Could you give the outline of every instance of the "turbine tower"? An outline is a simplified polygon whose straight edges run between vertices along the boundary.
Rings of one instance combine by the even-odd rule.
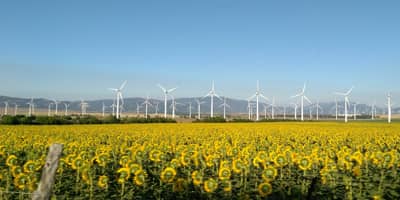
[[[125,80],[118,89],[114,88],[108,88],[111,90],[115,92],[116,92],[116,99],[117,103],[116,108],[116,118],[119,119],[121,115],[120,100],[121,102],[122,106],[124,102],[123,101],[122,89],[124,88],[127,82],[126,80]]]
[[[210,117],[214,117],[214,113],[213,112],[214,108],[213,103],[214,96],[221,100],[223,100],[219,97],[220,96],[216,94],[214,85],[214,81],[212,81],[212,85],[211,89],[208,94],[203,97],[203,98],[210,97],[211,99],[211,106]]]
[[[206,102],[202,102],[198,99],[196,99],[196,101],[198,109],[197,113],[198,115],[198,119],[201,119],[201,104],[204,104]]]
[[[229,106],[226,102],[226,97],[223,97],[223,104],[222,104],[218,107],[223,107],[223,118],[226,119],[226,107],[230,108],[230,104]]]
[[[65,112],[65,116],[69,115],[68,114],[68,110],[69,104],[65,103],[64,102]]]
[[[319,101],[317,101],[316,108],[316,119],[318,122],[319,118],[319,110],[323,111],[322,110],[322,108],[319,104]]]
[[[4,115],[7,115],[8,113],[8,107],[9,105],[7,101],[3,103],[5,104],[4,112]]]
[[[192,102],[190,102],[188,103],[189,107],[189,118],[192,118]]]
[[[273,97],[272,102],[270,105],[271,109],[271,115],[272,119],[275,119],[274,108],[276,107],[275,102],[275,97]]]
[[[354,117],[353,115],[355,121],[356,119],[357,121],[357,103],[354,103],[353,107],[354,105],[354,115],[353,113]]]
[[[167,101],[168,95],[177,89],[177,87],[170,89],[169,90],[163,87],[162,85],[158,84],[158,87],[163,91],[164,95],[164,118],[167,118]]]
[[[388,93],[387,98],[388,103],[387,101],[388,110],[388,123],[391,123],[392,113],[392,106],[391,93]]]
[[[115,99],[113,99],[113,102],[110,107],[112,108],[112,116],[115,116],[115,107],[116,109]]]
[[[156,102],[155,107],[155,115],[159,116],[158,115],[159,103],[160,102]]]
[[[298,94],[294,96],[292,96],[292,98],[299,97],[301,98],[301,121],[304,121],[304,100],[308,101],[311,105],[311,101],[307,98],[309,97],[305,96],[306,85],[305,82],[302,90],[301,93]]]
[[[54,103],[50,102],[48,106],[48,116],[51,116],[51,105]]]
[[[28,112],[28,116],[32,116],[33,115],[33,111],[34,107],[33,98],[31,98],[31,100],[27,103],[29,106]]]
[[[58,106],[59,102],[58,101],[54,99],[53,101],[55,106],[55,115],[58,115]]]
[[[18,112],[18,104],[14,103],[14,107],[15,105],[14,110],[14,116],[16,116]]]
[[[140,114],[140,110],[141,106],[139,103],[136,103],[137,107],[136,108],[136,114],[139,115]]]
[[[260,91],[259,85],[259,81],[257,79],[257,84],[256,93],[248,99],[251,100],[255,98],[256,98],[256,121],[260,120],[259,119],[259,97],[261,97],[265,99],[267,102],[268,100],[268,98],[263,95]]]
[[[151,107],[152,105],[150,102],[149,96],[147,96],[145,100],[142,104],[143,105],[145,105],[145,118],[147,118],[148,114],[148,108],[149,104]]]
[[[175,113],[177,104],[178,105],[183,105],[181,103],[177,103],[172,95],[170,95],[172,100],[172,102],[170,106],[172,109],[172,118],[175,118]]]
[[[105,105],[103,101],[102,103],[102,117],[106,116],[105,115]]]
[[[81,104],[80,102],[81,110],[81,115],[86,115],[87,114],[86,110],[88,106],[88,103],[86,102],[82,99],[81,100]]]
[[[336,97],[335,97],[336,111],[336,122],[338,119],[338,102]]]
[[[354,87],[353,87],[345,93],[336,92],[335,94],[337,95],[344,96],[345,108],[345,121],[347,124],[348,120],[348,106],[350,103],[349,99],[349,95],[350,95]]]

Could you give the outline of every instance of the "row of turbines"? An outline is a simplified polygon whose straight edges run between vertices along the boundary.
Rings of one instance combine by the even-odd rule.
[[[247,108],[248,112],[248,119],[252,120],[254,105],[255,107],[255,120],[260,121],[260,100],[270,101],[272,103],[263,103],[264,109],[264,117],[267,118],[267,108],[271,108],[271,118],[275,120],[275,109],[277,106],[275,103],[275,99],[273,96],[271,101],[260,91],[259,81],[257,81],[256,90],[254,94],[247,99],[248,104]],[[197,104],[197,118],[200,119],[201,115],[201,105],[205,103],[202,99],[210,97],[210,117],[214,117],[214,98],[217,98],[224,102],[218,106],[223,108],[223,118],[226,119],[226,108],[230,108],[230,105],[226,101],[226,97],[222,97],[218,95],[215,89],[214,81],[212,81],[211,90],[203,97],[195,100]],[[128,81],[124,81],[119,88],[108,88],[116,94],[110,107],[112,108],[112,115],[119,119],[120,119],[123,110],[124,100],[122,92]],[[181,103],[176,102],[174,97],[172,94],[178,87],[168,89],[159,84],[157,86],[161,89],[164,96],[164,117],[168,118],[168,106],[167,104],[170,97],[171,103],[169,107],[172,111],[171,115],[174,119],[177,105],[184,105]],[[300,108],[300,120],[305,121],[304,112],[305,102],[308,102],[311,106],[312,104],[311,100],[306,96],[306,85],[305,83],[300,93],[290,97],[291,98],[299,98]],[[352,93],[354,86],[345,92],[334,92],[335,95],[344,97],[344,120],[347,124],[350,115],[349,112],[350,102],[349,97]],[[68,115],[68,109],[70,104],[56,100],[52,100],[48,105],[48,117],[52,114],[51,109],[54,104],[55,108],[54,114],[58,116],[58,105],[62,103],[64,106],[64,115]],[[145,106],[145,116],[148,116],[148,110],[149,106],[155,106],[155,114],[158,115],[158,102],[154,103],[155,105],[151,102],[149,96],[147,96],[143,103],[136,105],[136,113],[139,114],[141,106]],[[392,115],[392,98],[390,92],[387,96],[388,122],[391,123]],[[29,106],[28,111],[28,116],[32,116],[36,110],[33,98],[26,104]],[[80,104],[81,114],[86,116],[89,104],[82,99],[81,100]],[[318,101],[315,105],[316,111],[316,117],[319,121],[319,111],[322,109]],[[294,119],[297,120],[297,112],[299,105],[298,103],[291,103],[294,107]],[[375,105],[372,105],[371,112],[371,119],[376,118],[376,109]],[[8,102],[4,102],[4,114],[7,115],[9,104]],[[339,108],[337,99],[335,96],[336,108],[336,120],[338,120],[338,108]],[[189,118],[192,118],[192,103],[189,101]],[[356,121],[357,105],[355,102],[353,116]],[[105,116],[105,111],[107,107],[103,102],[102,107],[102,115]],[[14,103],[14,115],[17,115],[18,104]],[[286,107],[283,107],[283,118],[286,119]],[[312,118],[311,107],[310,109],[310,119]]]

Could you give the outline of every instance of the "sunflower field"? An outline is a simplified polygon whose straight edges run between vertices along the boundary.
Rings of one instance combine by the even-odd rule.
[[[0,199],[28,199],[37,186],[49,147],[53,143],[63,143],[64,147],[53,190],[52,199],[290,199],[400,199],[400,124],[362,123],[347,124],[328,122],[320,123],[250,123],[218,124],[161,124],[113,125],[30,126],[0,126]]]

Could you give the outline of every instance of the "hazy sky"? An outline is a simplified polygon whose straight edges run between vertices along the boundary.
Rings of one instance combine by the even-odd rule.
[[[201,96],[206,94],[213,79],[220,95],[236,98],[246,98],[254,94],[256,80],[260,80],[260,85],[266,97],[276,96],[278,101],[288,101],[288,97],[298,92],[304,81],[308,83],[308,95],[310,99],[328,100],[334,97],[332,93],[337,90],[344,91],[354,85],[355,89],[351,99],[364,103],[384,102],[386,91],[394,92],[394,101],[400,102],[400,11],[400,1],[338,1],[288,1],[235,1],[231,0],[133,1],[21,1],[0,2],[0,95],[23,97],[42,97],[64,99],[80,99],[112,98],[112,93],[106,88],[119,86],[123,80],[129,80],[124,93],[127,97],[148,95],[159,98],[162,94],[155,84],[160,83],[168,87],[179,87],[175,94],[179,97],[188,96]]]

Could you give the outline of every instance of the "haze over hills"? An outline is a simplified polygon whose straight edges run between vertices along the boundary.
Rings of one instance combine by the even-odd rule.
[[[178,103],[176,110],[177,114],[189,114],[189,103],[192,103],[192,114],[194,115],[198,109],[196,100],[201,98],[201,113],[204,114],[210,113],[210,98],[190,97],[186,98],[177,98],[176,101]],[[27,103],[30,101],[30,98],[20,98],[16,97],[0,96],[0,114],[4,114],[5,102],[9,103],[8,112],[10,114],[14,113],[13,109],[16,103],[18,106],[18,114],[26,114],[29,106]],[[103,103],[105,104],[105,113],[112,114],[112,109],[113,99],[101,99],[97,100],[84,101],[88,103],[87,113],[102,113]],[[248,114],[248,101],[244,100],[227,98],[225,102],[231,106],[226,110],[227,114]],[[140,105],[139,111],[142,115],[145,111],[145,107],[143,103],[146,99],[137,97],[131,98],[124,98],[123,113],[137,113],[137,105]],[[69,108],[68,109],[70,113],[80,113],[81,109],[81,100],[71,100],[69,101],[60,101],[58,105],[58,111],[60,114],[64,114],[65,108],[64,103],[69,104]],[[321,108],[319,112],[322,115],[334,115],[336,110],[335,107],[335,102],[320,102],[319,104]],[[43,98],[34,98],[35,110],[47,111],[50,103],[54,103],[52,100]],[[158,104],[158,113],[164,113],[164,101],[159,99],[150,99],[152,106],[147,107],[150,115],[156,112],[156,104]],[[294,105],[282,105],[276,102],[275,113],[278,115],[282,115],[284,111],[284,106],[286,106],[286,114],[294,114]],[[357,114],[370,115],[371,111],[371,105],[359,104],[357,107]],[[267,114],[271,114],[270,102],[260,101],[259,108],[260,116],[263,116],[265,111],[265,105],[267,105]],[[214,100],[214,112],[218,114],[222,114],[224,108],[220,105],[224,102],[216,97]],[[315,104],[305,104],[305,115],[309,116],[309,110],[311,107],[314,116],[316,112],[316,108]],[[378,115],[387,113],[387,107],[376,107],[376,111]],[[338,105],[339,115],[344,113],[344,102],[339,100]],[[392,109],[392,113],[400,113],[400,106]],[[171,98],[168,101],[168,113],[171,113]],[[351,106],[349,109],[349,114],[353,114],[353,102],[351,102]],[[252,101],[253,114],[255,112],[255,101]],[[54,104],[50,107],[53,113],[55,109]],[[300,105],[297,111],[300,114]]]

